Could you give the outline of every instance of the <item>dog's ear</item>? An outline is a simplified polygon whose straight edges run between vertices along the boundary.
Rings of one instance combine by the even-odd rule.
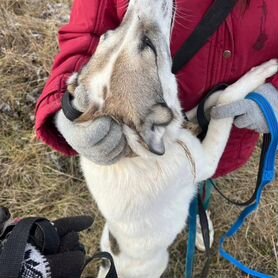
[[[150,112],[145,119],[142,129],[141,135],[144,141],[147,145],[150,151],[158,155],[163,155],[165,152],[165,147],[164,143],[163,138],[167,125],[172,121],[173,117],[173,113],[165,103],[160,103],[153,106]]]
[[[159,155],[163,155],[165,152],[165,147],[164,143],[163,138],[165,131],[165,127],[159,126],[153,126],[152,128],[146,129],[145,130],[144,134],[143,132],[143,137],[144,141],[147,145],[149,150],[150,151],[155,154]]]

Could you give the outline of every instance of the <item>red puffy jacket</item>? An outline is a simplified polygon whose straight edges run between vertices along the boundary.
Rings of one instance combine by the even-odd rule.
[[[218,84],[224,82],[229,84],[235,81],[252,67],[272,58],[278,58],[278,1],[268,0],[251,0],[250,5],[246,8],[246,0],[240,0],[234,10],[210,40],[177,76],[178,80],[180,99],[184,109],[188,110],[197,105],[209,90]],[[61,99],[66,88],[66,80],[70,74],[81,69],[88,61],[96,49],[100,35],[110,29],[116,28],[120,23],[125,13],[127,0],[75,0],[73,5],[70,23],[60,29],[59,34],[60,51],[55,60],[51,75],[36,106],[36,129],[38,137],[55,149],[66,155],[75,155],[76,153],[66,142],[56,129],[53,121],[53,117],[57,111],[61,109]],[[172,56],[176,53],[195,28],[214,0],[183,0],[178,2],[177,15],[173,33],[171,46]],[[241,130],[234,128],[224,154],[219,165],[216,176],[222,176],[242,166],[250,157],[258,139],[258,134],[249,130]],[[278,88],[278,75],[275,75],[270,81]]]

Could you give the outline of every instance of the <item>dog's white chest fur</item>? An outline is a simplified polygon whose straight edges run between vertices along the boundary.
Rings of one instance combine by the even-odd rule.
[[[141,219],[146,222],[152,224],[159,221],[157,215],[160,214],[165,217],[166,225],[168,219],[170,225],[171,220],[177,222],[175,208],[180,211],[183,203],[187,203],[194,193],[194,189],[192,188],[194,176],[192,167],[187,158],[184,150],[178,143],[167,146],[166,153],[162,156],[151,155],[147,158],[137,157],[123,159],[114,165],[110,166],[102,166],[96,165],[82,157],[81,163],[87,183],[92,194],[97,201],[98,205],[104,216],[110,222],[127,222],[125,225]]]

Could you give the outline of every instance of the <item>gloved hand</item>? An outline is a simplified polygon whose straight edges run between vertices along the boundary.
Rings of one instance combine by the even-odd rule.
[[[112,255],[106,252],[100,252],[96,253],[92,256],[86,256],[83,245],[79,241],[79,232],[89,228],[93,222],[92,216],[81,216],[61,218],[53,222],[41,217],[29,217],[21,219],[12,219],[11,215],[8,209],[0,206],[0,278],[8,278],[80,278],[84,269],[90,262],[101,259],[109,262],[110,266],[109,270],[105,277],[109,277],[118,278]]]
[[[24,259],[20,273],[20,278],[35,278],[39,277],[44,278],[80,278],[85,262],[85,251],[83,245],[80,244],[78,232],[79,232],[88,228],[92,225],[93,219],[88,216],[79,216],[75,217],[70,217],[59,219],[53,222],[54,226],[56,229],[60,238],[59,250],[54,254],[43,255],[40,251],[41,237],[40,233],[37,232],[31,243],[26,244]]]
[[[62,110],[57,113],[55,121],[59,131],[71,147],[83,156],[97,164],[104,165],[112,164],[119,160],[121,157],[125,156],[128,150],[126,139],[123,133],[122,127],[111,118],[109,117],[101,117],[93,121],[88,121],[87,123],[79,124],[71,121],[67,119]],[[86,90],[80,84],[75,90],[74,95],[73,106],[78,110],[82,112],[86,110],[88,103],[88,98]]]
[[[225,105],[217,107],[213,107],[210,114],[212,118],[219,119],[230,117],[236,117],[234,121],[235,126],[239,128],[245,128],[250,129],[256,131],[260,133],[269,133],[269,129],[267,123],[263,114],[258,106],[254,101],[247,99],[242,100],[238,101]],[[267,83],[257,88],[256,92],[260,94],[266,98],[278,113],[278,92],[274,86],[269,83]]]

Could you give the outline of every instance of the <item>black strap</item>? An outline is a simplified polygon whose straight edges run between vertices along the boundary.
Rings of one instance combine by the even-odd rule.
[[[206,43],[224,21],[232,10],[237,2],[237,0],[215,0],[214,3],[208,11],[201,22],[194,31],[189,38],[183,45],[176,55],[173,60],[172,71],[175,74],[177,74],[195,55]]]
[[[36,246],[44,255],[55,254],[58,252],[60,244],[60,238],[55,227],[50,221],[46,220],[42,221],[38,221],[35,223],[36,227],[36,229],[33,236],[31,233],[31,237],[35,236],[36,239],[35,244]],[[40,239],[40,242],[37,240]]]
[[[221,191],[213,182],[213,185],[214,187],[219,194],[230,203],[234,205],[241,206],[247,206],[251,204],[255,201],[257,194],[257,192],[260,186],[262,180],[263,168],[265,159],[267,152],[271,139],[271,135],[269,134],[264,134],[263,136],[263,140],[260,157],[260,161],[258,170],[256,186],[254,191],[252,195],[247,201],[241,202],[236,201],[229,198],[223,193]]]
[[[92,256],[93,257],[88,258],[84,266],[83,271],[89,263],[94,260],[100,260],[104,259],[109,261],[110,263],[110,267],[108,272],[105,277],[106,278],[118,278],[118,277],[114,263],[114,262],[113,258],[111,254],[107,252],[99,252]]]
[[[30,232],[34,224],[38,221],[45,220],[42,218],[37,218],[26,218],[20,221],[13,229],[7,241],[4,246],[4,247],[0,256],[0,278],[18,278],[19,272],[20,272],[21,264],[24,258],[25,247],[29,237]]]
[[[202,131],[198,136],[199,139],[202,140],[204,139],[208,129],[209,121],[206,116],[205,111],[205,104],[209,97],[219,90],[223,90],[229,85],[222,83],[224,84],[220,84],[215,87],[210,91],[208,93],[204,99],[199,103],[197,110],[197,119],[198,123],[202,130]]]
[[[72,102],[73,96],[67,91],[66,91],[63,96],[62,101],[62,109],[64,114],[68,120],[73,121],[80,117],[83,113],[82,112],[78,110],[73,107]]]

